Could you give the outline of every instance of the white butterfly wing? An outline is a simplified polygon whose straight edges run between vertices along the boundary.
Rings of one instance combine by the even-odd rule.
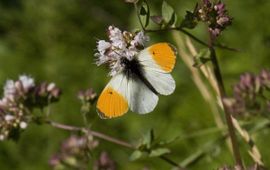
[[[128,79],[128,100],[131,111],[141,114],[149,113],[149,112],[153,111],[156,106],[158,102],[158,96],[147,87],[145,83],[144,83],[135,75]]]
[[[171,72],[175,65],[176,59],[176,55],[175,51],[170,44],[166,43],[157,43],[141,51],[139,55],[138,54],[138,59],[143,68],[143,73],[145,77],[151,84],[158,93],[162,95],[168,95],[174,92],[175,88],[175,82],[173,78],[169,73]]]
[[[104,89],[98,99],[97,104],[97,111],[100,117],[105,119],[110,118],[118,117],[124,115],[128,110],[128,106],[134,112],[141,114],[149,113],[149,112],[153,111],[156,106],[158,102],[158,96],[153,92],[135,75],[128,77],[124,73],[120,73],[113,77]]]
[[[173,93],[174,91],[176,86],[175,81],[171,75],[172,74],[160,72],[156,70],[148,68],[145,68],[144,71],[144,75],[145,77],[151,84],[158,93],[162,95],[169,95]]]

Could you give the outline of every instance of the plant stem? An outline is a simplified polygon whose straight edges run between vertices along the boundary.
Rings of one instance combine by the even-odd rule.
[[[146,29],[146,28],[143,24],[141,19],[140,14],[137,3],[136,1],[134,4],[133,2],[134,6],[138,20],[139,20],[139,23],[144,32],[148,33],[155,32],[160,32],[176,30],[181,32],[190,37],[190,38],[204,46],[208,47],[208,44],[198,38],[184,29],[182,29],[184,28],[180,26],[178,27],[171,27],[160,29]],[[224,49],[232,51],[240,51],[237,49],[225,46],[221,44],[213,43],[213,46]]]
[[[170,28],[161,29],[157,30],[145,29],[145,32],[163,32],[167,31],[176,30],[181,32],[188,36],[197,42],[204,46],[207,46],[208,48],[208,44],[204,42],[187,31],[180,27],[168,27]]]
[[[154,32],[161,32],[170,31],[174,30],[179,31],[183,33],[195,41],[204,46],[208,47],[209,44],[206,43],[195,36],[181,27],[171,27],[163,29],[146,29],[141,25],[144,31],[149,33]],[[224,45],[216,43],[213,43],[213,46],[223,49],[225,49],[231,51],[239,51],[239,50],[234,48],[228,47]]]
[[[50,124],[52,126],[57,128],[66,130],[71,131],[79,131],[91,134],[92,135],[99,138],[110,142],[116,144],[132,149],[135,149],[135,147],[129,143],[112,137],[99,132],[84,128],[85,127],[79,127],[67,125],[58,123],[53,121],[47,120],[46,123]]]
[[[177,163],[173,161],[167,157],[163,155],[159,156],[159,158],[174,166],[177,167],[178,167],[179,170],[186,170],[186,168],[182,167]]]
[[[69,125],[63,124],[49,120],[47,120],[44,122],[56,128],[65,130],[69,131],[82,132],[87,133],[93,136],[104,140],[121,146],[134,150],[137,149],[135,146],[129,143],[124,141],[107,135],[99,132],[82,127],[73,126]],[[182,167],[177,163],[167,157],[163,155],[162,155],[158,157],[163,160],[169,164],[175,167],[178,167],[179,169],[180,170],[186,170],[186,169]]]
[[[218,60],[217,59],[215,50],[213,44],[215,37],[214,39],[210,32],[209,34],[210,34],[209,48],[210,52],[210,57],[212,62],[214,74],[217,82],[220,95],[222,104],[223,106],[226,119],[226,121],[228,128],[229,136],[231,140],[233,151],[234,157],[237,164],[239,166],[243,169],[243,165],[239,149],[238,144],[236,138],[235,130],[233,124],[231,115],[228,111],[224,104],[223,99],[227,96],[223,81],[221,73],[219,66]]]

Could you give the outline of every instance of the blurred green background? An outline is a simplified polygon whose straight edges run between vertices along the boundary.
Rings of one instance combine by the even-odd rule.
[[[94,63],[94,56],[97,39],[106,39],[106,30],[109,25],[114,25],[123,29],[131,31],[139,27],[132,5],[118,0],[109,1],[91,0],[45,0],[41,1],[33,0],[0,0],[0,84],[3,85],[7,79],[15,79],[21,74],[30,74],[38,81],[46,80],[55,82],[64,91],[60,101],[52,106],[52,120],[72,125],[83,126],[83,120],[80,113],[80,103],[75,96],[80,89],[93,87],[99,94],[109,80],[108,71],[105,67],[97,67]],[[171,139],[176,136],[185,136],[196,133],[204,129],[216,126],[209,108],[191,79],[190,72],[179,57],[173,75],[177,83],[176,92],[170,96],[160,98],[159,103],[154,112],[143,116],[133,113],[129,113],[120,118],[109,120],[102,120],[98,118],[94,107],[92,114],[92,125],[94,129],[127,141],[135,142],[152,127],[159,139]],[[218,49],[218,54],[227,89],[231,92],[231,87],[238,79],[240,74],[244,72],[258,72],[263,68],[270,68],[270,26],[269,22],[270,14],[270,0],[226,0],[230,15],[234,18],[233,23],[224,33],[219,41],[242,50],[238,52],[232,52]],[[48,158],[59,149],[60,142],[71,134],[68,132],[53,128],[47,125],[42,126],[31,124],[29,128],[24,132],[18,142],[8,141],[0,142],[0,170],[44,170],[49,169]],[[100,140],[100,146],[94,151],[94,157],[104,150],[108,151],[112,158],[117,164],[117,169],[126,170],[139,170],[145,167],[152,169],[168,169],[172,167],[156,158],[143,159],[133,162],[129,161],[131,150]],[[168,146],[172,151],[169,157],[176,161],[180,162],[200,149],[206,143],[216,139],[221,133],[213,133],[194,138],[180,139]],[[225,164],[233,164],[233,159],[224,142],[189,168],[194,170],[214,169]],[[270,166],[269,130],[265,129],[256,133],[256,141],[267,166]],[[173,6],[179,16],[184,16],[186,10],[192,10],[197,0],[167,0]],[[167,33],[161,34],[149,34],[151,39],[149,44],[161,41],[167,41],[174,44],[171,34]],[[191,32],[207,42],[204,28],[201,27]],[[150,2],[151,10],[159,13],[162,1]],[[248,148],[245,143],[241,141],[241,148],[247,164],[252,162],[244,148]]]

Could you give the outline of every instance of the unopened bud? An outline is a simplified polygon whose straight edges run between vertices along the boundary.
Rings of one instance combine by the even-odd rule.
[[[53,89],[52,90],[50,93],[51,96],[55,98],[59,98],[59,97],[61,94],[61,90],[58,88],[56,87]]]
[[[49,165],[54,167],[60,164],[60,156],[56,154],[52,156],[49,161]]]
[[[92,102],[96,99],[97,95],[92,88],[90,88],[84,91],[82,90],[78,93],[77,97],[78,95],[78,99],[80,99],[82,101],[88,102]]]
[[[50,83],[47,87],[47,91],[49,92],[53,90],[56,86],[55,83]]]
[[[21,81],[19,80],[15,82],[15,86],[17,90],[17,91],[22,92],[23,90],[23,86]]]
[[[222,17],[221,17],[217,20],[217,24],[219,24],[221,26],[225,26],[225,25],[229,24],[230,19],[226,16]]]
[[[3,141],[5,138],[5,136],[1,134],[0,137],[0,141]]]
[[[25,122],[20,122],[20,127],[21,129],[25,129],[27,127],[27,123]]]
[[[4,109],[8,107],[8,99],[5,97],[1,99],[0,102],[0,108]]]
[[[40,96],[46,96],[47,94],[47,83],[46,82],[42,82],[37,88],[37,94]]]
[[[21,75],[19,78],[19,81],[21,81],[21,83],[25,92],[27,92],[36,85],[35,84],[35,83],[33,78],[29,76],[25,75]]]

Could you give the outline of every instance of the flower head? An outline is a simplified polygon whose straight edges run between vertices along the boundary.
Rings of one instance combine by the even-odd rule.
[[[79,91],[77,97],[78,95],[78,99],[79,99],[83,102],[91,102],[95,101],[95,100],[97,96],[97,95],[93,89],[91,88],[88,89]]]
[[[55,83],[43,83],[36,85],[34,79],[29,76],[23,75],[19,76],[18,80],[7,80],[4,86],[4,94],[0,101],[0,140],[11,139],[17,139],[19,136],[19,132],[20,132],[27,128],[28,125],[31,120],[30,116],[31,110],[35,107],[41,108],[47,106],[49,101],[51,102],[56,101],[59,97],[60,93],[60,89],[56,87]]]
[[[27,92],[33,87],[35,86],[34,79],[32,77],[24,75],[22,75],[19,77],[19,81],[21,82],[23,89]]]
[[[109,36],[109,40],[110,40],[113,47],[118,47],[116,48],[122,49],[126,48],[127,44],[127,43],[124,38],[124,36],[122,32],[119,28],[113,26],[109,26],[108,31]]]
[[[103,151],[103,153],[102,151],[99,158],[95,163],[93,169],[94,170],[106,169],[107,170],[116,170],[116,165],[115,163],[111,158],[107,152]]]
[[[89,161],[87,152],[93,149],[98,146],[98,141],[94,140],[92,136],[80,136],[72,135],[64,141],[62,143],[59,152],[53,155],[49,161],[49,164],[53,167],[57,169],[58,166],[76,167],[79,169],[87,169],[88,161]]]
[[[232,19],[228,14],[225,4],[220,1],[213,3],[209,1],[211,0],[203,0],[202,4],[199,5],[195,12],[197,17],[198,21],[201,21],[207,23],[209,32],[215,37],[219,36],[222,31],[228,26],[231,24],[232,20]]]
[[[81,106],[81,113],[86,114],[90,113],[90,112],[92,105],[96,99],[97,98],[97,94],[96,93],[92,88],[89,88],[85,90],[80,90],[77,95],[78,99],[80,100],[82,105]]]
[[[218,14],[219,15],[225,15],[226,11],[225,6],[225,4],[220,1],[214,5],[215,12],[216,10]]]
[[[139,32],[133,33],[126,31],[122,31],[118,28],[113,26],[109,26],[108,31],[108,35],[109,41],[101,40],[100,39],[97,43],[97,50],[98,52],[94,54],[97,58],[96,64],[98,65],[107,64],[110,66],[111,70],[109,74],[111,76],[112,76],[118,73],[123,69],[123,65],[121,64],[121,60],[124,58],[131,60],[137,55],[140,50],[144,48],[146,42],[149,41],[149,37],[145,35],[143,31]]]
[[[262,70],[260,74],[256,75],[250,73],[246,73],[240,76],[240,79],[238,83],[234,85],[233,90],[233,97],[224,99],[224,103],[227,108],[230,112],[236,116],[237,115],[245,116],[263,114],[269,114],[270,112],[270,99],[268,94],[270,90],[270,71],[264,70]]]
[[[57,101],[59,98],[61,94],[61,90],[54,84],[56,83],[51,83],[43,82],[41,83],[37,85],[36,85],[35,89],[35,93],[36,101],[40,101],[41,103],[48,98],[52,100],[50,101]]]
[[[109,50],[111,46],[111,44],[110,43],[105,41],[106,40],[102,40],[98,41],[98,43],[97,48],[101,55],[105,55],[108,49]]]
[[[148,40],[149,42],[149,37],[144,35],[144,32],[140,31],[142,32],[139,32],[136,34],[134,38],[131,42],[132,43],[130,43],[132,47],[145,46],[145,44]]]
[[[12,80],[7,80],[4,87],[4,97],[11,100],[16,100],[16,98],[20,98],[20,97],[24,96],[24,94],[28,92],[30,89],[34,87],[35,83],[34,84],[34,79],[29,76],[24,75],[20,75],[22,76],[19,76],[19,80],[16,81]]]

